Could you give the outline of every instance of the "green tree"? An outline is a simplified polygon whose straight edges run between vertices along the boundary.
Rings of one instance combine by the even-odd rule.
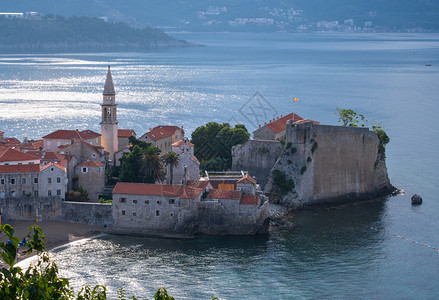
[[[368,120],[361,114],[357,113],[351,109],[341,109],[337,107],[336,109],[337,111],[336,113],[339,117],[339,121],[345,126],[357,127],[359,126],[364,127],[368,127]],[[372,121],[372,130],[376,132],[379,139],[378,152],[383,154],[385,151],[385,146],[389,143],[390,139],[386,133],[381,126],[381,122]]]
[[[69,280],[58,276],[59,271],[55,262],[51,260],[45,246],[45,237],[40,226],[29,226],[26,245],[28,255],[35,251],[37,254],[37,263],[31,265],[25,270],[15,266],[20,241],[18,237],[14,236],[14,228],[7,223],[6,225],[0,225],[0,239],[8,238],[10,242],[0,242],[0,254],[4,263],[9,266],[0,269],[0,299],[10,300],[17,299],[31,300],[35,299],[50,300],[55,299],[66,300],[70,299],[83,300],[106,300],[106,287],[101,285],[97,285],[93,288],[88,285],[84,285],[76,297],[69,285]],[[154,300],[174,300],[174,297],[168,294],[165,288],[159,288],[154,296]],[[120,289],[117,298],[122,300],[126,300],[123,289]],[[128,299],[138,299],[133,296]]]
[[[141,174],[144,178],[144,182],[150,183],[154,183],[157,181],[162,182],[165,178],[165,174],[166,174],[164,165],[160,157],[160,150],[155,147],[150,146],[146,151],[145,150],[140,167]]]
[[[210,122],[203,126],[198,127],[192,134],[191,141],[194,145],[194,154],[201,162],[201,170],[223,170],[231,168],[232,162],[231,150],[233,146],[244,143],[249,139],[250,135],[244,125],[239,124],[232,128],[228,123],[219,124],[215,122]]]
[[[120,161],[121,162],[120,169],[120,174],[119,179],[123,182],[130,182],[139,183],[144,182],[144,178],[142,177],[141,170],[141,166],[144,154],[144,150],[140,146],[136,145],[131,148],[131,152],[124,154]]]
[[[178,166],[180,158],[175,152],[171,151],[170,151],[163,156],[163,161],[167,167],[168,166],[169,166],[170,174],[170,183],[172,186],[173,182],[173,169]]]
[[[344,125],[342,126],[359,127],[357,126],[363,127],[367,127],[367,119],[365,119],[364,115],[356,113],[356,112],[351,109],[341,109],[337,107],[336,109],[337,111],[336,113],[339,117],[339,121]]]

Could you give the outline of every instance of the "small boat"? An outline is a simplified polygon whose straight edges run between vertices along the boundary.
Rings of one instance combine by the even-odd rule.
[[[425,66],[433,66],[430,64],[425,64]]]

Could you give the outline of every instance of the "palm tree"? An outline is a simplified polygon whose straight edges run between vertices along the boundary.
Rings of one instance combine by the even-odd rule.
[[[172,186],[173,182],[173,169],[178,166],[180,158],[175,152],[171,151],[169,152],[163,156],[163,161],[167,167],[168,165],[170,169],[170,183]]]
[[[163,163],[160,158],[158,149],[154,147],[148,147],[144,154],[140,168],[142,172],[146,178],[146,182],[153,183],[157,181],[162,182],[165,178],[165,169]]]

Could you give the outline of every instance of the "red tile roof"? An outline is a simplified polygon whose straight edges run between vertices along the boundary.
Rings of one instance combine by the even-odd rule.
[[[146,184],[144,183],[125,183],[119,182],[113,190],[113,194],[120,194],[143,195],[160,196],[179,197],[185,199],[194,199],[200,195],[203,191],[203,189],[199,188],[184,187],[175,185]]]
[[[70,139],[79,140],[87,140],[99,137],[101,135],[93,131],[89,130],[80,131],[78,130],[58,130],[56,131],[51,133],[43,137],[43,139],[65,139],[72,140]]]
[[[249,205],[258,205],[259,203],[259,197],[255,195],[251,195],[243,194],[240,201],[240,204]]]
[[[97,161],[91,160],[92,161],[87,161],[79,165],[79,167],[100,167],[105,165],[106,164]]]
[[[118,129],[118,137],[125,137],[127,138],[133,135],[133,136],[137,136],[136,135],[133,129]]]
[[[43,160],[61,160],[61,158],[59,154],[55,152],[49,151],[29,151],[26,153],[39,157],[37,158],[41,158]]]
[[[40,165],[38,164],[26,164],[24,165],[0,165],[0,173],[38,173],[40,170]]]
[[[179,147],[183,144],[183,140],[180,140],[172,144],[172,147]],[[190,142],[187,143],[188,145],[193,147],[195,145]]]
[[[63,166],[56,163],[48,163],[48,164],[44,166],[39,170],[42,171],[50,167],[51,166],[57,167],[58,168],[65,172],[66,170],[67,169]]]
[[[187,186],[196,188],[200,188],[204,190],[208,185],[209,183],[209,181],[204,181],[192,180],[188,180],[187,182]]]
[[[36,160],[40,160],[40,158],[36,156],[27,153],[21,152],[11,148],[8,148],[8,149],[0,151],[0,162],[15,161],[23,161]]]
[[[294,123],[297,124],[301,124],[309,122],[311,122],[316,125],[319,125],[320,123],[320,122],[308,119],[301,119],[303,120],[299,120]]]
[[[286,130],[286,122],[289,120],[293,119],[297,121],[298,120],[302,120],[303,118],[298,115],[294,113],[291,113],[287,115],[280,118],[265,125],[266,126],[270,129],[277,134],[285,130]]]
[[[246,175],[242,177],[242,178],[237,181],[237,183],[246,183],[255,184],[256,182],[256,180],[252,178],[252,177],[247,174],[244,174]]]
[[[167,137],[172,136],[175,132],[177,130],[183,130],[179,127],[177,126],[173,126],[161,125],[154,128],[145,134],[154,140],[158,140]]]
[[[240,200],[241,198],[242,193],[241,191],[231,190],[225,190],[215,189],[211,189],[209,192],[208,197],[216,199],[229,199]]]
[[[20,145],[21,143],[18,139],[14,138],[5,138],[2,140],[6,142],[6,144],[11,145]]]

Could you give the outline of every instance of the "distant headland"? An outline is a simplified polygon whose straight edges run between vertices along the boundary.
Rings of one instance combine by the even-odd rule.
[[[150,27],[146,27],[142,29],[134,28],[121,22],[117,23],[106,22],[103,18],[79,17],[65,17],[57,15],[39,15],[23,18],[0,16],[0,50],[4,51],[13,50],[21,50],[46,51],[55,50],[59,51],[92,50],[104,51],[115,50],[121,51],[134,49],[139,50],[144,50],[168,47],[185,47],[200,46],[186,41],[177,39],[170,36],[160,29]]]

